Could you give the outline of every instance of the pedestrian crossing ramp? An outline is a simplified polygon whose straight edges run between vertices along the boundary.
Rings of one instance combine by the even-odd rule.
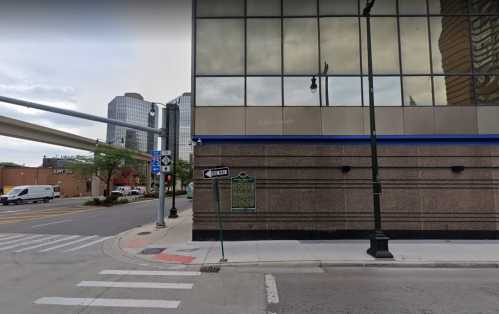
[[[196,271],[174,270],[118,270],[112,269],[99,272],[98,277],[88,281],[81,281],[74,286],[79,290],[68,291],[69,295],[43,297],[34,301],[35,306],[54,307],[55,311],[58,307],[79,308],[116,308],[121,313],[129,313],[136,313],[137,309],[147,310],[147,313],[156,313],[155,310],[162,314],[165,309],[174,310],[181,306],[181,298],[195,286],[193,280],[202,274]]]
[[[93,248],[107,240],[113,238],[113,236],[103,237],[95,235],[86,236],[80,235],[46,234],[11,233],[9,234],[0,234],[0,253],[6,252],[11,253],[44,253],[61,252],[65,253],[78,252],[88,248]]]

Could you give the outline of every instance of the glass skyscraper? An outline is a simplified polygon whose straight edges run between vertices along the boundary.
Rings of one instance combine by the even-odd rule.
[[[179,159],[190,162],[193,151],[192,143],[191,128],[191,93],[184,93],[184,94],[169,102],[172,103],[176,103],[179,107],[180,114],[179,133]]]

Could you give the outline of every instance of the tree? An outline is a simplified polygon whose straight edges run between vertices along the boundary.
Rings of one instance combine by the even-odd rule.
[[[21,166],[15,163],[11,162],[0,162],[0,167],[21,167]]]
[[[176,177],[180,180],[182,190],[192,179],[192,174],[193,176],[191,164],[183,160],[178,160],[176,164]]]
[[[81,175],[82,176],[96,176],[106,185],[105,196],[109,196],[110,194],[113,177],[120,174],[123,168],[132,168],[136,165],[137,161],[133,158],[130,150],[118,149],[107,146],[98,146],[93,156],[80,156],[73,162],[69,164],[68,168]]]

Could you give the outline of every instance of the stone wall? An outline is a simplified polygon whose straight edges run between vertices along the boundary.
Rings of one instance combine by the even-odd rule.
[[[195,175],[193,208],[194,212],[193,240],[208,240],[217,238],[217,222],[210,181],[201,178],[201,169],[219,166],[230,167],[232,176],[237,176],[241,171],[257,178],[256,192],[257,206],[256,213],[233,213],[230,209],[230,180],[225,179],[220,181],[223,219],[226,238],[232,239],[275,239],[350,238],[365,237],[373,227],[370,158],[370,148],[368,143],[258,143],[204,143],[195,147],[194,170]],[[410,144],[379,144],[380,174],[383,185],[382,204],[383,229],[392,237],[416,237],[495,238],[497,234],[497,214],[499,207],[499,145],[489,144],[461,144],[439,143],[427,144],[419,142]],[[464,172],[453,172],[451,166],[464,166]]]

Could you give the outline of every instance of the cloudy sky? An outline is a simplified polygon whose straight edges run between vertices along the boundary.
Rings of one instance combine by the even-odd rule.
[[[28,100],[103,116],[107,114],[107,105],[115,96],[130,92],[139,92],[148,101],[166,102],[185,92],[190,91],[191,31],[191,0],[84,0],[65,1],[55,0],[35,1],[23,0],[19,1],[1,0],[0,6],[0,95]],[[92,138],[105,139],[105,125],[0,103],[0,115],[11,117]],[[85,153],[72,149],[0,136],[0,162],[14,162],[31,166],[39,166],[43,156],[70,155]]]

